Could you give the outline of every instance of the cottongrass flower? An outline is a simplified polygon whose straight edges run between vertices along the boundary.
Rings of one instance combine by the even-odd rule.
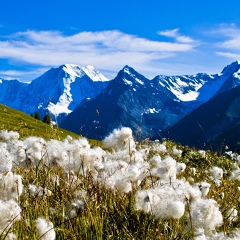
[[[200,150],[198,151],[199,155],[203,158],[206,158],[206,151],[204,150]]]
[[[40,217],[35,220],[35,226],[37,230],[37,232],[39,239],[44,240],[55,240],[56,236],[53,223],[41,217]]]
[[[186,164],[185,163],[181,163],[177,162],[176,165],[177,170],[177,174],[183,173],[184,172],[186,168]]]
[[[161,158],[159,154],[155,154],[149,161],[150,165],[153,167],[159,167],[161,164],[162,159]]]
[[[138,210],[153,214],[156,218],[163,219],[179,219],[184,215],[185,209],[185,198],[183,192],[180,190],[176,190],[172,187],[166,184],[159,187],[145,190],[141,190],[136,193],[135,200],[135,208]]]
[[[6,172],[8,173],[0,174],[0,198],[4,200],[16,199],[17,200],[19,198],[23,191],[22,177],[19,175],[12,172]]]
[[[205,199],[199,198],[190,205],[190,208],[191,224],[196,235],[200,235],[200,232],[203,236],[203,234],[207,236],[212,236],[212,235],[215,230],[215,228],[221,226],[223,223],[223,218],[221,213],[219,209],[219,206],[215,200],[211,199]]]
[[[3,130],[1,131],[0,132],[0,139],[5,142],[13,141],[14,140],[18,140],[20,135],[19,134],[18,132],[12,131]]]
[[[42,186],[38,187],[36,185],[30,184],[28,186],[28,190],[31,196],[37,197],[38,195],[38,197],[41,196],[50,196],[52,195],[52,191],[49,190],[49,189],[41,187]]]
[[[233,170],[231,173],[231,175],[229,179],[232,180],[240,180],[240,169],[235,169],[237,170]]]
[[[211,174],[212,179],[216,180],[218,179],[222,179],[223,177],[223,169],[215,166],[214,166],[209,169],[210,176]]]
[[[151,144],[151,150],[158,153],[166,153],[167,151],[166,143],[165,142],[163,143],[155,142]]]
[[[229,209],[226,211],[226,219],[231,222],[234,222],[238,220],[238,213],[237,209],[236,209],[233,207]]]
[[[69,212],[69,218],[74,218],[78,215],[80,211],[84,209],[85,205],[84,201],[80,199],[79,199],[77,200],[76,200],[70,204],[68,212]]]
[[[12,164],[13,158],[12,156],[7,149],[7,144],[5,143],[0,143],[0,161],[1,159],[0,164],[0,174],[3,173],[5,173],[12,170]]]
[[[176,156],[180,158],[182,155],[182,150],[177,149],[176,146],[173,146],[172,151],[174,156]]]
[[[26,150],[26,167],[31,166],[37,166],[39,163],[43,158],[43,157],[46,153],[46,143],[44,139],[37,137],[27,137],[23,142],[24,145]]]
[[[205,182],[200,182],[202,183],[198,183],[197,185],[201,193],[201,195],[204,199],[206,197],[209,192],[211,185],[209,183]]]
[[[114,149],[116,151],[127,150],[135,148],[135,142],[134,142],[131,129],[127,127],[122,127],[121,129],[117,129],[113,130],[113,132],[103,140],[105,147]]]
[[[176,179],[177,169],[177,165],[176,160],[169,156],[167,156],[166,158],[159,163],[159,167],[155,169],[153,169],[153,175],[154,175],[162,179],[163,180],[169,180]]]
[[[0,232],[1,234],[9,232],[10,229],[14,223],[15,222],[21,219],[21,209],[15,201],[11,199],[11,200],[6,201],[0,200],[0,211],[1,215],[0,216]]]

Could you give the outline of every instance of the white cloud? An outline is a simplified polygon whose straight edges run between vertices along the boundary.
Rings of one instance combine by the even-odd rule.
[[[168,41],[162,41],[152,40],[134,35],[124,33],[118,30],[93,32],[87,31],[69,35],[65,35],[58,31],[32,31],[18,32],[8,36],[0,36],[0,58],[7,60],[13,65],[17,63],[18,67],[22,65],[27,67],[31,71],[24,72],[24,67],[19,71],[6,72],[3,68],[0,72],[0,77],[6,77],[29,81],[39,76],[51,67],[57,67],[65,63],[76,64],[81,66],[92,65],[99,70],[109,78],[115,77],[117,73],[123,66],[128,65],[133,67],[141,73],[150,78],[154,77],[158,74],[176,75],[181,74],[194,74],[201,72],[215,73],[220,72],[225,65],[230,63],[228,59],[236,60],[240,58],[240,29],[233,25],[222,25],[209,32],[197,31],[198,38],[182,34],[178,28],[169,30],[159,31],[157,35],[169,38]]]
[[[158,33],[159,35],[167,37],[174,38],[177,42],[182,43],[186,43],[191,44],[195,43],[196,45],[197,41],[192,38],[188,36],[181,35],[178,28],[175,29],[162,31],[159,31]]]
[[[15,33],[10,36],[0,39],[0,58],[9,59],[14,61],[43,66],[57,66],[66,63],[72,63],[84,66],[89,64],[101,69],[107,69],[110,71],[117,71],[127,64],[134,66],[141,66],[144,68],[152,62],[162,59],[172,57],[179,53],[189,52],[195,48],[195,44],[188,40],[180,41],[165,42],[163,41],[155,41],[129,34],[124,33],[116,30],[111,31],[87,32],[82,32],[72,35],[65,35],[57,31],[28,31]]]
[[[221,40],[216,42],[215,47],[221,50],[217,51],[216,50],[216,54],[220,56],[224,56],[235,60],[240,58],[240,28],[238,28],[235,24],[231,24],[227,25],[226,24],[222,24],[219,28],[214,29],[211,33],[220,38],[221,38]]]

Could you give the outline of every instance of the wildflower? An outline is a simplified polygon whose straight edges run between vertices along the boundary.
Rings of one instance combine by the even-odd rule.
[[[28,190],[31,195],[35,197],[38,196],[51,196],[52,194],[52,193],[49,189],[41,187],[37,187],[36,185],[30,184],[28,186]]]
[[[9,171],[11,171],[12,167],[12,162],[13,160],[12,156],[7,149],[7,144],[5,143],[0,143],[0,161],[1,159],[0,164],[0,173],[5,173]]]
[[[0,220],[0,232],[1,234],[4,230],[4,233],[10,231],[8,230],[12,227],[13,223],[21,219],[21,209],[15,201],[11,199],[11,200],[6,201],[0,200],[0,213],[1,211]]]
[[[237,209],[236,209],[232,207],[233,208],[228,209],[226,213],[226,217],[230,222],[234,222],[238,220],[238,213]]]
[[[206,158],[206,151],[204,150],[199,150],[198,152],[202,158]]]
[[[210,174],[212,179],[215,180],[219,180],[223,178],[223,169],[215,166],[211,168],[210,167],[209,172]]]
[[[159,167],[160,166],[161,158],[159,154],[155,154],[149,161],[149,162],[151,165],[151,166],[155,167]]]
[[[164,180],[175,179],[176,177],[177,170],[176,167],[176,162],[172,157],[168,156],[159,164],[159,168],[156,171],[156,175],[162,179]]]
[[[201,192],[202,197],[206,197],[210,189],[211,184],[210,186],[210,184],[205,182],[200,182],[202,183],[198,184],[199,189]]]
[[[5,142],[11,141],[14,140],[18,140],[19,138],[19,133],[14,131],[12,131],[2,130],[0,133],[0,138]]]
[[[182,150],[177,149],[176,146],[173,146],[172,150],[174,155],[180,158],[182,155]]]
[[[215,228],[222,225],[223,223],[223,218],[218,205],[216,201],[212,199],[204,199],[200,198],[196,200],[196,201],[192,203],[190,208],[191,222],[194,229],[195,234],[198,235],[199,233],[199,229],[202,229],[202,233],[206,235],[207,236],[211,236],[215,230]]]
[[[17,199],[19,198],[23,191],[22,177],[20,175],[12,173],[13,172],[8,172],[0,175],[0,198],[4,200]]]
[[[186,164],[184,163],[177,163],[179,162],[175,163],[178,164],[176,166],[177,170],[177,174],[179,174],[185,171],[186,167]]]
[[[52,222],[48,221],[43,218],[40,217],[35,220],[35,224],[37,231],[38,237],[43,240],[55,240],[56,236],[56,234],[54,230],[54,226]]]
[[[116,129],[108,136],[103,140],[105,147],[115,149],[113,150],[119,151],[123,150],[127,150],[135,148],[135,142],[134,142],[131,129],[126,127],[122,127],[121,129]]]
[[[85,205],[84,201],[80,200],[76,200],[76,201],[70,204],[69,209],[69,217],[72,218],[76,217],[81,210],[84,209]]]

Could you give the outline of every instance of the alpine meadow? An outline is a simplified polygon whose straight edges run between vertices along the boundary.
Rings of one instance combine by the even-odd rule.
[[[1,163],[0,167],[1,175],[0,183],[1,189],[1,216],[0,221],[1,239],[45,239],[49,240],[58,239],[239,239],[240,235],[238,214],[240,209],[239,201],[240,193],[239,183],[240,177],[239,156],[228,151],[223,156],[210,151],[192,149],[167,140],[162,141],[146,139],[138,143],[134,140],[131,129],[126,127],[116,129],[101,142],[91,141],[83,137],[75,135],[62,135],[64,130],[51,126],[17,111],[1,105],[1,119],[0,145]],[[10,124],[18,118],[18,123]],[[50,131],[54,132],[47,136]]]

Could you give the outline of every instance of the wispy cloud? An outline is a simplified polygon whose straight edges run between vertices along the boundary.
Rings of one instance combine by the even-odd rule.
[[[225,25],[227,24],[221,24],[220,26],[212,31],[212,34],[216,34],[221,37],[222,40],[221,41],[217,41],[216,46],[216,48],[221,49],[220,51],[216,51],[216,54],[220,56],[224,56],[233,59],[240,59],[240,28],[238,28],[235,24],[231,24]]]
[[[171,30],[159,31],[158,33],[159,35],[172,38],[176,40],[177,42],[182,43],[186,43],[191,44],[199,42],[194,39],[188,36],[183,35],[179,33],[179,29],[177,28],[176,28]]]
[[[6,76],[23,80],[31,80],[35,78],[51,67],[56,67],[65,63],[76,64],[81,66],[92,65],[102,72],[109,78],[115,77],[117,72],[125,65],[130,65],[147,77],[153,77],[159,74],[175,75],[176,74],[193,74],[200,72],[217,73],[227,64],[229,64],[229,59],[234,60],[240,59],[240,28],[233,24],[229,25],[221,25],[210,31],[199,31],[191,36],[181,33],[179,28],[165,30],[157,32],[160,40],[153,40],[122,32],[117,30],[92,32],[88,31],[80,32],[70,35],[66,35],[58,31],[30,31],[18,32],[8,36],[0,36],[0,59],[7,59],[11,64],[18,63],[18,66],[22,65],[29,66],[31,70],[27,72],[21,71],[8,71],[0,70],[0,77]],[[163,38],[168,38],[165,42]]]
[[[115,31],[86,32],[82,32],[72,35],[66,35],[57,31],[31,31],[19,32],[5,38],[0,39],[0,58],[8,59],[21,62],[43,66],[55,66],[67,63],[72,63],[80,65],[93,65],[100,69],[106,69],[112,71],[117,71],[127,64],[137,67],[147,68],[155,61],[175,56],[176,54],[180,53],[188,52],[194,49],[196,45],[188,39],[179,40],[181,36],[171,42],[163,41],[155,41],[114,30]]]

